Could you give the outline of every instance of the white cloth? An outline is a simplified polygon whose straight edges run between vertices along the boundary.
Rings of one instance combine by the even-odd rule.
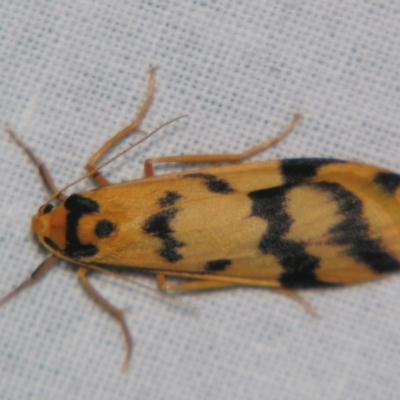
[[[278,146],[258,156],[257,160],[302,157],[330,157],[367,162],[400,172],[399,152],[400,78],[400,2],[296,1],[143,2],[133,1],[19,1],[2,2],[0,60],[1,69],[0,126],[10,124],[46,163],[60,187],[83,174],[85,161],[109,137],[132,119],[145,97],[150,64],[158,67],[156,97],[142,126],[147,132],[173,117],[189,113],[188,119],[176,122],[105,170],[113,182],[141,177],[144,158],[162,155],[201,153],[240,152],[278,133],[298,110],[305,117],[296,131]],[[196,315],[108,277],[93,277],[94,284],[114,305],[129,307],[128,322],[136,343],[130,372],[123,374],[124,342],[118,325],[85,294],[65,262],[60,262],[40,282],[0,309],[0,398],[5,399],[153,399],[396,399],[400,392],[400,359],[399,276],[345,289],[306,292],[304,296],[317,310],[321,319],[313,319],[294,301],[266,290],[246,288],[179,296],[180,300],[198,309]],[[2,133],[0,165],[0,249],[1,269],[0,294],[4,294],[28,276],[46,256],[29,231],[30,218],[48,197],[34,168],[22,151]],[[87,181],[72,190],[89,187]],[[149,285],[155,279],[140,277]],[[134,141],[132,136],[121,148]]]

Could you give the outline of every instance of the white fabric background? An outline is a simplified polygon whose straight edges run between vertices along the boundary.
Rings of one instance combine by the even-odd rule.
[[[9,124],[45,160],[59,187],[82,175],[85,162],[104,140],[132,119],[145,97],[149,65],[158,66],[156,97],[142,127],[148,131],[176,116],[188,113],[188,119],[176,123],[107,168],[107,175],[115,182],[141,177],[144,158],[181,153],[239,152],[277,133],[298,110],[305,116],[299,127],[286,141],[255,159],[268,159],[302,157],[332,157],[361,161],[400,171],[399,151],[400,77],[399,1],[218,1],[88,1],[21,1],[2,2],[0,127]],[[318,311],[321,319],[313,319],[294,301],[265,290],[243,288],[178,297],[198,310],[195,316],[150,294],[103,276],[93,279],[98,289],[118,306],[129,307],[128,322],[135,339],[134,359],[128,373],[121,372],[125,345],[117,324],[84,293],[70,267],[61,261],[41,282],[0,309],[0,398],[11,399],[396,399],[400,390],[400,277],[394,277],[346,289],[304,292],[304,296]],[[4,294],[25,278],[46,256],[29,231],[30,218],[48,197],[33,167],[22,151],[4,134],[0,135],[0,251],[1,269],[0,294]],[[154,285],[154,279],[140,277],[143,282]]]

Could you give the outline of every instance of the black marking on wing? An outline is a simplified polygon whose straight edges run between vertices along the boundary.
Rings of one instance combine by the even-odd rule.
[[[268,221],[273,224],[269,229],[271,233],[278,236],[282,236],[288,232],[293,221],[286,211],[286,193],[295,186],[291,184],[279,186],[272,188],[259,190],[250,192],[248,196],[249,196],[253,203],[252,205],[251,216],[256,216]]]
[[[207,272],[218,272],[226,270],[227,267],[232,264],[232,261],[229,259],[220,259],[216,260],[209,261],[206,263],[205,270]]]
[[[158,201],[161,207],[166,207],[174,205],[182,196],[178,192],[172,191],[167,191],[164,197],[160,198]]]
[[[350,246],[346,254],[354,258],[357,262],[361,262],[369,266],[375,273],[383,273],[392,272],[400,270],[400,262],[393,256],[382,248],[380,239],[373,239],[369,236],[370,232],[369,226],[363,215],[363,205],[361,200],[354,194],[339,184],[330,182],[320,182],[313,185],[323,191],[329,193],[332,199],[337,202],[339,208],[338,212],[344,217],[342,221],[329,230],[333,237],[328,243]]]
[[[318,280],[315,271],[319,266],[319,258],[308,253],[305,249],[305,243],[283,238],[290,230],[293,220],[287,212],[286,197],[289,190],[299,185],[287,184],[278,187],[250,192],[249,196],[252,201],[252,215],[264,219],[269,223],[266,231],[261,238],[258,247],[263,254],[272,254],[277,258],[284,271],[279,278],[279,280],[282,286],[292,288],[305,288],[326,286],[332,284],[324,282]]]
[[[106,238],[108,237],[115,231],[116,227],[112,222],[106,219],[102,219],[97,222],[95,229],[95,233],[98,238],[103,239],[101,238]]]
[[[280,164],[280,170],[283,177],[285,183],[300,183],[317,175],[320,167],[328,164],[335,163],[341,163],[345,162],[333,159],[290,159],[288,160],[282,160]]]
[[[224,180],[219,178],[216,176],[211,174],[197,173],[193,173],[189,174],[185,174],[184,177],[187,178],[199,178],[203,180],[207,187],[209,191],[213,192],[214,193],[226,194],[233,193],[234,191],[231,187],[228,182]]]
[[[82,196],[78,194],[74,194],[70,196],[67,199],[64,204],[65,208],[71,212],[82,214],[80,215],[93,213],[99,211],[99,204],[95,201],[91,199]]]
[[[98,251],[97,245],[89,244],[82,244],[79,239],[78,234],[78,227],[80,218],[85,214],[91,214],[99,211],[99,205],[96,201],[89,199],[77,194],[73,194],[65,201],[64,205],[67,210],[66,227],[66,245],[63,253],[68,257],[75,259],[78,259],[82,257],[89,257],[95,255]]]
[[[286,271],[280,275],[279,281],[283,287],[295,289],[321,288],[336,287],[343,285],[319,280],[313,271],[302,270],[304,271]]]
[[[174,231],[170,226],[170,222],[176,215],[179,209],[175,208],[171,208],[154,214],[147,219],[143,225],[142,229],[147,233],[162,240],[162,247],[156,252],[162,257],[170,262],[176,262],[184,257],[175,249],[185,246],[184,242],[177,241],[172,235]]]
[[[400,176],[394,173],[386,172],[378,172],[374,178],[374,182],[379,185],[382,190],[392,194],[400,187]]]

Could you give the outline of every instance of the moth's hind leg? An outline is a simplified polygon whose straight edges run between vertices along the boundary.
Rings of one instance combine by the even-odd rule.
[[[316,311],[299,293],[292,289],[284,288],[277,288],[279,289],[274,289],[281,293],[290,297],[307,310],[314,318],[318,318],[318,315]]]
[[[165,273],[157,273],[156,278],[157,284],[160,290],[165,291],[189,291],[204,290],[228,288],[242,285],[258,286],[256,282],[248,284],[244,279],[242,283],[239,280],[238,283],[218,280],[214,280],[207,278],[201,279],[199,276],[192,280],[179,283],[168,284]],[[299,293],[292,289],[287,288],[271,287],[271,289],[290,297],[307,310],[313,317],[317,318],[318,314],[315,310]],[[174,273],[173,276],[179,276],[179,273]],[[268,287],[268,285],[259,285],[264,286]],[[183,276],[186,278],[189,276]]]
[[[153,165],[161,163],[211,163],[228,162],[239,163],[245,159],[271,147],[280,141],[293,130],[301,118],[301,114],[295,114],[292,120],[281,132],[271,139],[260,144],[240,154],[213,154],[191,155],[184,155],[160,157],[145,160],[144,167],[145,176],[148,177],[154,176]]]
[[[160,290],[165,291],[189,291],[204,290],[219,289],[238,286],[236,284],[227,282],[208,280],[203,280],[197,279],[183,282],[179,283],[175,283],[171,284],[167,282],[165,274],[159,273],[156,276],[157,284]]]
[[[90,159],[86,166],[88,172],[95,181],[99,186],[105,186],[109,185],[108,180],[98,171],[96,167],[96,163],[111,149],[119,142],[132,132],[138,129],[142,120],[149,108],[151,104],[153,98],[155,87],[155,68],[151,68],[150,73],[149,86],[146,99],[139,112],[135,120],[116,134],[111,138],[104,144],[100,148]]]

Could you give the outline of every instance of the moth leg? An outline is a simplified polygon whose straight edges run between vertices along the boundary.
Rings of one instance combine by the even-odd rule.
[[[161,273],[157,273],[156,278],[159,289],[163,291],[186,291],[205,290],[216,289],[239,286],[241,285],[239,284],[229,282],[209,280],[193,280],[191,281],[173,284],[168,284],[165,274]],[[303,298],[295,291],[291,289],[281,288],[276,288],[276,290],[285,295],[289,296],[296,301],[308,311],[313,317],[318,318],[318,315],[314,308]]]
[[[34,283],[42,277],[58,258],[52,255],[40,264],[27,280],[18,286],[7,295],[0,300],[0,307],[18,294],[23,290]]]
[[[299,293],[294,290],[285,288],[278,288],[276,290],[285,295],[288,295],[306,309],[314,318],[318,318],[318,315],[316,311],[304,298],[299,295]]]
[[[126,355],[124,363],[124,369],[126,370],[129,366],[132,354],[133,343],[129,329],[126,323],[123,311],[119,309],[114,306],[103,297],[90,283],[87,278],[87,273],[89,272],[89,268],[81,266],[78,270],[78,276],[80,280],[84,287],[87,291],[93,298],[96,301],[108,312],[119,321],[124,335],[125,337],[127,350],[126,351]]]
[[[160,157],[145,160],[144,167],[144,172],[146,177],[154,176],[153,165],[161,163],[211,163],[228,162],[239,163],[245,159],[254,155],[266,149],[271,147],[280,141],[293,130],[301,118],[301,114],[297,113],[294,116],[291,122],[278,134],[273,138],[258,145],[240,154],[214,154],[192,155],[184,155]]]
[[[194,280],[186,282],[170,284],[167,282],[165,274],[159,273],[156,276],[157,284],[160,290],[165,291],[184,291],[207,290],[239,286],[236,284],[227,282],[208,280]]]
[[[104,144],[97,151],[89,160],[86,166],[88,172],[94,180],[99,186],[105,186],[110,185],[108,181],[97,169],[95,164],[112,148],[129,134],[138,129],[142,120],[149,108],[153,99],[155,88],[155,68],[150,68],[150,74],[149,85],[146,99],[138,113],[135,120],[112,137]]]
[[[49,171],[46,166],[35,154],[29,146],[22,141],[10,127],[7,127],[6,130],[12,139],[17,145],[21,147],[31,160],[37,167],[39,171],[41,177],[49,191],[53,194],[59,192],[55,185],[52,177]],[[59,200],[64,201],[68,197],[60,193],[57,197]]]

